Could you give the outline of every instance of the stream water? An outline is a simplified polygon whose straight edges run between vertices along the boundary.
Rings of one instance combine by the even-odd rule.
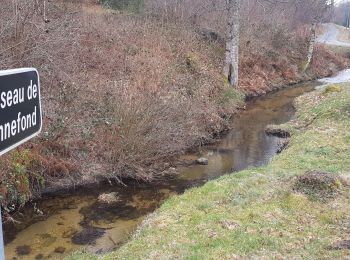
[[[15,232],[12,226],[5,227],[6,253],[7,259],[61,259],[70,252],[84,248],[91,252],[100,253],[114,249],[126,241],[145,216],[155,210],[166,199],[173,195],[182,193],[188,188],[201,185],[207,181],[228,173],[267,164],[276,153],[281,140],[277,137],[265,135],[265,127],[269,124],[280,124],[288,121],[294,116],[293,99],[306,92],[313,90],[317,83],[307,83],[285,89],[248,102],[246,110],[241,112],[234,120],[232,130],[216,144],[202,148],[197,154],[187,155],[182,158],[188,160],[204,156],[210,160],[207,166],[195,165],[185,167],[178,169],[179,173],[176,177],[154,184],[132,184],[125,187],[119,186],[101,185],[92,189],[78,190],[72,194],[58,196],[37,202],[35,211],[32,206],[24,214],[22,218],[33,224]],[[119,201],[110,205],[97,203],[98,194],[116,192],[119,197]]]

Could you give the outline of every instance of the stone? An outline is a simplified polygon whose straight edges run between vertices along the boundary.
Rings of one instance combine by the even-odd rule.
[[[291,136],[289,132],[274,125],[269,125],[265,128],[265,132],[267,135],[274,136],[282,138],[289,138]]]
[[[75,235],[78,231],[76,229],[72,228],[69,229],[64,231],[62,235],[63,238],[70,238]]]
[[[277,149],[277,153],[281,153],[282,151],[286,149],[289,144],[290,140],[289,138],[283,138],[279,140],[278,139],[277,146],[278,146]]]
[[[79,245],[88,245],[94,243],[97,239],[101,237],[105,234],[105,230],[100,228],[90,227],[86,227],[88,228],[85,228],[81,231],[76,233],[71,239],[72,243]]]
[[[52,235],[45,233],[47,234],[41,234],[40,237],[42,241],[41,245],[44,247],[47,247],[55,243],[57,239],[57,238],[52,236]]]
[[[116,192],[113,192],[109,193],[105,193],[98,196],[98,202],[104,204],[108,204],[117,203],[119,200],[118,194]]]
[[[66,249],[63,247],[59,247],[55,248],[54,252],[56,253],[63,254],[64,253]]]
[[[16,248],[16,252],[17,254],[22,256],[30,254],[31,250],[31,247],[27,245],[22,245],[24,246],[19,246]]]
[[[202,158],[197,159],[196,162],[197,164],[202,165],[208,165],[209,161],[207,158],[202,157]]]

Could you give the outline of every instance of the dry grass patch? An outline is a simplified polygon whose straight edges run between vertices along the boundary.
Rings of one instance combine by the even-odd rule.
[[[294,189],[307,195],[312,199],[326,200],[335,197],[339,192],[344,182],[340,177],[334,176],[334,174],[327,173],[315,171],[309,171],[304,174],[298,177],[294,185]]]

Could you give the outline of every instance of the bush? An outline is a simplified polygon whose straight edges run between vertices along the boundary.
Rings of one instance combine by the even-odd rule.
[[[342,182],[340,178],[334,175],[334,174],[316,171],[309,171],[304,174],[298,177],[294,185],[295,190],[304,193],[310,197],[311,199],[324,200],[334,197],[339,191],[342,186]]]
[[[109,127],[100,126],[96,134],[100,140],[100,152],[110,165],[110,171],[109,178],[127,178],[140,179],[146,181],[152,180],[160,175],[165,162],[169,161],[169,157],[177,155],[187,148],[192,147],[200,136],[202,127],[196,125],[196,110],[189,99],[176,95],[166,95],[158,93],[147,93],[143,92],[133,93],[125,89],[118,89],[105,105],[108,106],[108,114],[103,115],[108,117]]]

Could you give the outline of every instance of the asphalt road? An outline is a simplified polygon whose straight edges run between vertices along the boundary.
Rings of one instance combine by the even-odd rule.
[[[339,27],[341,27],[334,24],[330,23],[329,24],[325,24],[323,25],[325,28],[325,33],[317,38],[317,42],[326,44],[331,45],[347,47],[350,47],[350,42],[341,41],[340,42],[339,37],[340,32]]]

